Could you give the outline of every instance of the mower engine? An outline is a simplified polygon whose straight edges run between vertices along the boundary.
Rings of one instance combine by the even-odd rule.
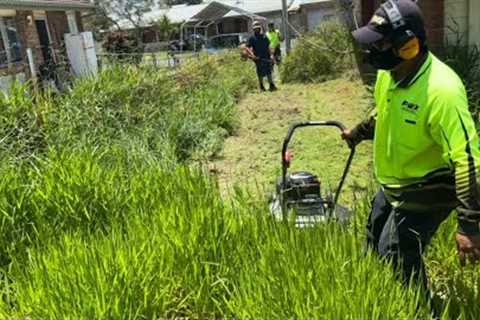
[[[331,192],[325,192],[322,196],[321,184],[318,178],[315,174],[309,172],[303,171],[288,173],[292,156],[288,149],[288,145],[296,129],[304,127],[321,126],[325,126],[336,127],[342,131],[345,131],[345,126],[339,122],[335,121],[316,121],[293,124],[290,128],[283,144],[281,157],[282,163],[282,176],[277,179],[276,190],[276,194],[270,203],[270,212],[277,219],[282,221],[294,219],[296,226],[301,227],[307,227],[312,226],[318,223],[333,219],[343,224],[347,222],[349,213],[348,209],[337,204],[338,198],[350,167],[354,155],[355,149],[352,148],[343,173],[335,193]]]
[[[276,188],[276,198],[272,205],[271,210],[278,219],[284,219],[283,213],[295,214],[295,222],[297,226],[302,227],[308,226],[328,219],[333,205],[331,194],[327,194],[325,198],[322,197],[321,190],[321,184],[317,176],[312,173],[304,171],[292,173],[286,176],[284,181],[283,177],[278,177]]]

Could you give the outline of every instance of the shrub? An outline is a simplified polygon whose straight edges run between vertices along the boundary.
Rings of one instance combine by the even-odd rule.
[[[281,77],[283,82],[311,82],[328,80],[337,77],[345,71],[353,68],[354,63],[352,43],[350,34],[345,26],[340,23],[335,21],[322,23],[315,32],[299,37],[290,55],[285,58],[281,70]]]
[[[142,57],[141,54],[143,51],[137,39],[133,36],[127,32],[123,31],[118,31],[109,34],[106,38],[105,42],[103,43],[103,47],[108,53],[112,55],[113,60],[118,62],[125,63],[134,63],[138,64],[141,60]]]
[[[464,83],[467,90],[470,110],[475,120],[479,121],[480,105],[480,47],[477,45],[467,45],[465,37],[459,30],[458,24],[454,23],[452,30],[454,37],[448,41],[445,46],[444,58],[447,64],[455,70]]]

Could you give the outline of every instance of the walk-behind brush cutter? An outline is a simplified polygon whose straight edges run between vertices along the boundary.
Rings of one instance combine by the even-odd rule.
[[[347,221],[349,212],[346,208],[338,205],[337,202],[355,153],[355,149],[351,147],[349,156],[338,186],[334,193],[328,191],[322,192],[321,187],[321,183],[317,175],[304,171],[295,172],[288,174],[291,159],[288,149],[289,143],[296,129],[307,127],[321,126],[336,127],[342,131],[346,129],[342,123],[335,121],[314,121],[294,124],[290,127],[287,135],[283,143],[282,152],[282,176],[278,178],[276,188],[276,193],[270,205],[271,212],[277,220],[288,221],[294,221],[298,227],[306,227],[331,220],[336,220],[343,224]]]

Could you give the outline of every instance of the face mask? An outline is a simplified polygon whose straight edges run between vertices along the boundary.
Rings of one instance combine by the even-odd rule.
[[[259,30],[255,30],[254,33],[256,36],[260,35],[261,32]]]
[[[376,69],[387,70],[392,70],[402,62],[403,62],[403,59],[394,54],[393,48],[388,49],[383,51],[381,51],[373,47],[368,49],[367,59],[368,63],[375,67]]]

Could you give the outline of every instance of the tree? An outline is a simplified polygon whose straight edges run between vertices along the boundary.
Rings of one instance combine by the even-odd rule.
[[[156,22],[155,26],[158,31],[160,38],[164,41],[169,41],[178,29],[178,25],[174,23],[171,22],[169,18],[165,15],[163,15],[160,20]]]
[[[97,15],[99,24],[108,22],[111,26],[115,26],[119,31],[127,29],[132,29],[140,45],[143,41],[143,28],[145,23],[144,18],[145,13],[150,11],[155,3],[155,0],[95,0]]]

